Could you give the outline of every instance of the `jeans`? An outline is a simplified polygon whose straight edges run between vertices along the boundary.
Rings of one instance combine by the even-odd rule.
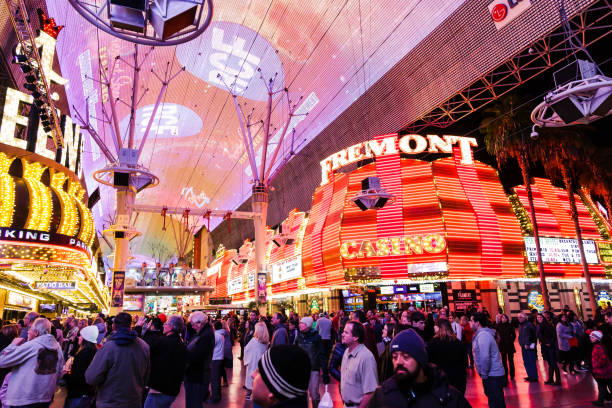
[[[557,363],[557,351],[555,347],[551,346],[541,345],[541,351],[543,359],[547,362],[552,365],[556,365]]]
[[[202,408],[202,403],[205,397],[205,389],[203,383],[188,382],[184,381],[185,397],[185,408]]]
[[[537,354],[535,349],[528,349],[522,348],[522,354],[524,366],[526,371],[529,378],[537,380],[538,379],[537,360]]]
[[[510,379],[514,379],[515,375],[515,367],[513,357],[514,359],[514,353],[500,353],[503,366],[507,376],[508,378],[509,375]]]
[[[468,355],[468,363],[470,367],[474,366],[474,359],[472,349],[472,342],[465,342],[467,343],[463,343],[466,351]]]
[[[330,355],[332,347],[332,340],[321,340],[323,352],[323,355],[321,356],[321,360],[323,375],[323,380],[324,384],[329,384],[330,380],[329,370],[328,366],[328,362]]]
[[[161,393],[153,393],[149,392],[144,404],[144,408],[170,408],[176,397]]]
[[[315,402],[316,400],[317,405],[320,400],[319,387],[319,372],[318,370],[316,371],[311,371],[309,383],[308,388],[311,400],[313,401],[313,406],[315,406]]]
[[[224,367],[224,360],[213,360],[211,367],[211,375],[210,379],[211,389],[211,400],[221,400],[221,370],[225,370]]]
[[[595,378],[598,388],[598,396],[597,401],[602,402],[606,399],[610,398],[612,394],[612,379],[601,379]]]
[[[503,387],[505,379],[505,376],[501,376],[493,377],[491,376],[486,379],[482,379],[484,391],[488,399],[489,408],[504,408],[507,406],[505,404]]]
[[[94,400],[95,400],[94,396],[80,396],[82,397],[70,398],[66,398],[64,405],[64,408],[90,408],[94,406]]]
[[[209,362],[205,362],[204,368],[203,379],[203,384],[202,384],[204,389],[203,400],[204,401],[208,399],[210,395],[210,389],[211,367],[211,361],[207,361]]]

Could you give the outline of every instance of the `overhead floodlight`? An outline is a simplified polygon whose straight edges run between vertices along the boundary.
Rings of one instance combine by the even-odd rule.
[[[116,5],[111,5],[109,19],[113,28],[131,31],[138,33],[144,33],[145,29],[145,18],[142,11],[128,7]]]
[[[212,0],[105,0],[94,2],[90,0],[68,0],[75,10],[93,25],[105,32],[121,39],[134,43],[151,46],[173,46],[193,40],[205,31],[209,26],[212,20],[213,4]]]
[[[381,188],[380,183],[380,179],[377,177],[367,177],[361,181],[362,186],[362,190],[350,200],[363,211],[371,209],[378,210],[382,208],[386,205],[394,203],[394,197]]]
[[[157,35],[165,40],[174,34],[184,29],[193,25],[195,20],[198,4],[191,1],[187,1],[175,0],[171,2],[157,0],[151,10],[151,23]]]
[[[27,57],[21,54],[16,54],[18,55],[14,55],[13,60],[14,63],[22,64],[27,62],[28,61]]]
[[[534,108],[531,114],[532,121],[537,125],[543,127],[557,127],[581,124],[588,124],[610,114],[612,109],[612,79],[600,74],[596,64],[583,60],[577,60],[554,73],[556,88],[545,96],[544,101]]]

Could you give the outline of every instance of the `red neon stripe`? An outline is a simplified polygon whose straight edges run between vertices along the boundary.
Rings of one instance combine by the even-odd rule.
[[[483,276],[499,276],[502,272],[501,257],[502,259],[501,235],[499,226],[497,219],[486,194],[476,174],[474,165],[465,165],[461,164],[461,155],[458,147],[453,147],[453,156],[460,182],[467,197],[473,209],[480,235],[481,247],[481,263],[482,267],[481,271]]]
[[[381,186],[386,192],[395,196],[395,202],[392,204],[387,204],[383,208],[376,211],[377,238],[384,238],[399,237],[404,236],[402,182],[402,174],[399,153],[394,155],[388,155],[377,158],[375,164],[378,177],[380,178]],[[401,255],[390,256],[379,257],[379,265],[382,279],[392,279],[401,278],[406,276],[406,257]],[[380,140],[387,136],[379,136],[375,139]],[[394,143],[397,145],[397,138]]]
[[[474,211],[465,194],[458,178],[457,171],[453,159],[446,158],[433,162],[433,170],[444,219],[447,236],[448,258],[449,277],[456,278],[472,278],[481,272],[481,255],[480,236]]]

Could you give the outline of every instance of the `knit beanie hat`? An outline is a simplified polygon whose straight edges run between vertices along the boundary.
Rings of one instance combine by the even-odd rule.
[[[421,366],[425,366],[428,361],[428,356],[425,344],[422,338],[412,329],[407,329],[402,331],[392,340],[390,348],[391,352],[400,351],[408,354],[418,362]]]
[[[84,340],[92,343],[97,344],[97,338],[99,334],[99,329],[95,326],[91,325],[93,326],[87,326],[82,329],[81,328],[80,335],[83,339]]]
[[[310,359],[305,351],[296,345],[280,345],[271,348],[264,352],[258,364],[259,372],[268,389],[280,400],[290,399],[306,395],[307,393],[311,369]]]
[[[300,323],[304,323],[305,324],[311,329],[314,321],[312,317],[308,316],[305,317],[303,317],[300,321]]]

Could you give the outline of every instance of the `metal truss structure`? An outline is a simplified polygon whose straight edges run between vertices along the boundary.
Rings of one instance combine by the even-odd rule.
[[[204,32],[212,22],[213,8],[213,0],[130,0],[68,0],[74,9],[89,22],[104,32],[126,41],[143,45],[158,46],[173,46],[193,40]]]
[[[580,12],[568,21],[572,29],[572,34],[569,38],[561,27],[536,41],[530,46],[523,49],[517,54],[457,93],[414,122],[402,131],[416,133],[430,126],[445,128],[495,100],[543,72],[573,56],[578,51],[572,41],[586,48],[611,33],[610,28],[612,24],[612,2],[603,0]]]
[[[36,103],[41,112],[40,116],[48,121],[51,126],[42,126],[51,136],[57,149],[63,147],[63,136],[61,130],[60,123],[50,90],[50,84],[45,75],[41,58],[35,38],[35,33],[29,23],[28,11],[23,0],[4,0],[9,10],[9,16],[17,38],[19,53],[15,57],[22,57],[24,61],[19,63],[29,70],[28,76],[34,77],[31,83],[35,88],[32,93],[38,103]]]

